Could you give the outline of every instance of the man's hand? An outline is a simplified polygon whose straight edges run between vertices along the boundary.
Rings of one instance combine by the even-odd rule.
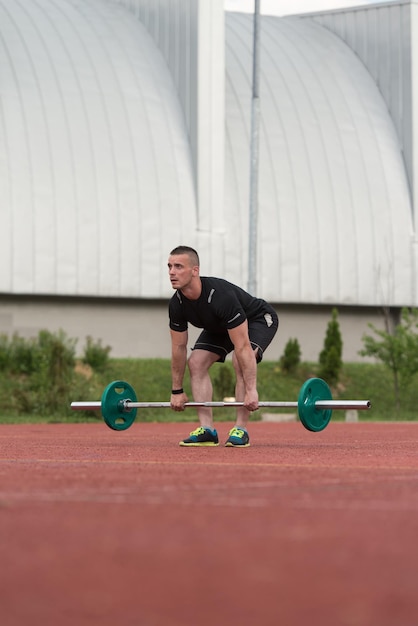
[[[251,391],[246,391],[244,399],[244,405],[246,409],[250,411],[254,411],[258,409],[259,405],[258,400],[258,393],[256,389],[255,389]]]
[[[185,410],[185,403],[188,402],[188,397],[186,393],[181,393],[183,394],[173,394],[171,395],[170,404],[172,410],[180,412]]]

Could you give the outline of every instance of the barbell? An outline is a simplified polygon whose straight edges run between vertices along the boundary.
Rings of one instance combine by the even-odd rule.
[[[321,431],[327,426],[331,418],[333,409],[342,410],[363,410],[371,408],[371,402],[367,400],[333,400],[331,391],[327,383],[322,378],[309,378],[301,387],[297,401],[271,401],[259,402],[259,408],[269,407],[274,408],[297,408],[300,420],[306,429],[313,432]],[[71,402],[71,409],[83,411],[100,410],[107,426],[113,430],[119,431],[128,429],[135,420],[138,409],[151,408],[171,408],[170,402],[138,402],[135,391],[129,383],[121,380],[116,380],[107,385],[102,395],[101,401],[83,402]],[[184,404],[185,408],[205,407],[241,407],[245,403],[236,401],[226,402],[188,402]]]

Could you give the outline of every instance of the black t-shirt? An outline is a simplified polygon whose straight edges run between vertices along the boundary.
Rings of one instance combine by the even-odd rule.
[[[252,296],[241,288],[223,279],[211,277],[201,277],[202,289],[201,294],[197,300],[191,300],[185,297],[178,289],[170,300],[169,307],[170,328],[175,331],[184,332],[188,327],[188,322],[198,328],[202,328],[209,331],[223,333],[240,325],[247,319],[251,320],[262,316],[266,311],[270,311],[270,306],[263,300]]]

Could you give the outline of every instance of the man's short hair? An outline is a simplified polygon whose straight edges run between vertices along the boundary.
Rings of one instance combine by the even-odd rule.
[[[198,254],[196,250],[189,246],[183,245],[179,245],[170,252],[170,256],[174,255],[178,255],[187,254],[193,266],[200,266],[200,262]]]

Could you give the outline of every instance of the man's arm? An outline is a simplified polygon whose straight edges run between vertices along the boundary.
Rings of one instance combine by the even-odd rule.
[[[246,319],[242,324],[228,331],[229,335],[234,346],[234,352],[241,370],[242,377],[244,382],[245,390],[244,405],[250,411],[258,410],[257,374],[257,364],[255,355],[249,340],[248,329],[248,323]]]
[[[183,386],[184,375],[187,362],[188,331],[180,332],[170,330],[171,337],[172,353],[171,363],[172,385],[173,390],[181,389]],[[177,411],[181,411],[184,410],[184,403],[188,401],[187,395],[184,393],[179,394],[171,394],[171,408]]]

